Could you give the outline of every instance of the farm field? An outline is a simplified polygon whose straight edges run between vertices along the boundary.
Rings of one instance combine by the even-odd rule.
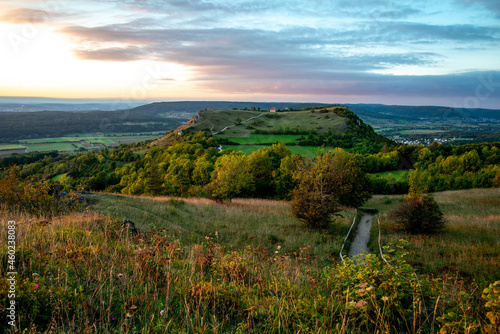
[[[27,147],[21,146],[23,145],[9,144],[0,144],[0,151],[7,150],[15,150],[24,149]]]
[[[0,151],[7,151],[6,154],[10,152],[6,150],[24,150],[28,153],[33,152],[51,151],[68,152],[74,152],[80,150],[90,150],[131,143],[145,141],[155,139],[162,136],[165,132],[152,132],[154,133],[134,134],[116,134],[104,136],[97,134],[91,134],[76,136],[58,137],[39,139],[27,139],[19,140],[20,145],[6,144],[8,145],[0,145]]]

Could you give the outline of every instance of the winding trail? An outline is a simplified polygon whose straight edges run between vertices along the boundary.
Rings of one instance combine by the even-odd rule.
[[[373,219],[373,215],[366,213],[364,213],[359,223],[356,231],[356,235],[352,243],[347,256],[351,258],[357,255],[363,254],[363,252],[370,253],[367,245],[370,238],[370,233],[372,225]]]
[[[225,131],[227,129],[231,127],[233,127],[237,125],[235,124],[224,127],[222,130],[221,130],[217,132],[213,132],[213,130],[212,132],[213,126],[210,130],[214,136],[215,135]],[[262,114],[252,117],[251,117],[241,122],[242,123],[244,123],[261,116],[265,114],[264,113],[260,113]]]

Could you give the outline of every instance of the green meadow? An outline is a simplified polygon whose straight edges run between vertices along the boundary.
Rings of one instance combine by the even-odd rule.
[[[247,137],[224,137],[229,140],[236,143],[245,145],[252,144],[287,143],[285,144],[292,143],[296,143],[300,136],[296,135],[267,135],[255,134],[251,134]]]
[[[372,175],[376,176],[387,177],[391,176],[397,181],[401,180],[408,172],[408,170],[395,170],[391,171],[388,171],[376,173],[372,173]]]
[[[486,289],[498,277],[500,189],[437,193],[436,198],[445,212],[449,227],[439,235],[412,237],[398,231],[385,216],[402,198],[397,196],[376,196],[366,205],[381,209],[382,234],[386,263],[376,255],[369,255],[361,261],[340,261],[338,253],[354,216],[354,210],[346,210],[325,230],[311,230],[291,215],[288,202],[267,200],[239,199],[223,204],[204,199],[180,199],[164,197],[137,197],[103,194],[86,195],[93,204],[82,211],[48,219],[0,210],[0,227],[7,230],[7,221],[15,219],[17,240],[15,257],[18,268],[16,290],[17,332],[28,333],[68,332],[131,333],[304,333],[474,333],[495,333],[495,323],[486,316],[496,310],[484,298],[498,298],[493,285]],[[136,234],[120,223],[125,219],[133,221],[140,232]],[[4,243],[0,257],[3,264],[8,262],[7,247]],[[9,286],[4,279],[0,283],[0,293],[5,297]],[[15,333],[2,321],[0,328],[3,332]],[[1,266],[0,273],[6,275],[6,266]]]

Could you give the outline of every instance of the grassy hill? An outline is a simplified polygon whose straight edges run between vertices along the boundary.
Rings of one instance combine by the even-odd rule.
[[[151,144],[164,147],[172,140],[173,136],[182,132],[194,133],[202,131],[215,136],[224,144],[229,145],[223,147],[236,149],[232,145],[246,145],[238,149],[246,153],[251,152],[261,147],[283,142],[290,146],[297,145],[310,147],[306,150],[307,155],[322,146],[350,148],[362,142],[364,147],[371,146],[369,150],[378,152],[383,145],[389,141],[385,138],[375,133],[373,129],[345,106],[332,105],[296,110],[287,108],[276,112],[271,112],[267,110],[229,109],[208,109],[202,110],[188,122]]]
[[[192,131],[206,131],[221,137],[248,137],[253,133],[260,131],[264,132],[268,131],[285,132],[289,133],[295,129],[300,133],[315,130],[319,133],[326,133],[329,129],[337,133],[341,133],[347,128],[346,119],[332,112],[322,114],[318,113],[313,113],[309,110],[291,111],[272,113],[265,111],[232,110],[224,109],[211,109],[200,113],[200,119],[196,121],[190,129]]]

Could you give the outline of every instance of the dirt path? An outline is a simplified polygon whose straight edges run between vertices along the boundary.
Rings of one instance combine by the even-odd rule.
[[[221,131],[215,132],[212,131],[213,127],[210,130],[214,136],[215,135],[225,131],[227,129],[231,127],[233,127],[237,125],[235,124],[224,127]],[[261,116],[265,114],[263,113],[260,114],[260,115],[249,118],[241,122],[242,123],[244,123]]]
[[[370,252],[367,246],[370,236],[370,231],[372,226],[373,216],[369,214],[364,213],[358,225],[355,238],[352,243],[348,253],[348,256],[351,258],[356,255],[363,254],[363,252],[370,253]]]

